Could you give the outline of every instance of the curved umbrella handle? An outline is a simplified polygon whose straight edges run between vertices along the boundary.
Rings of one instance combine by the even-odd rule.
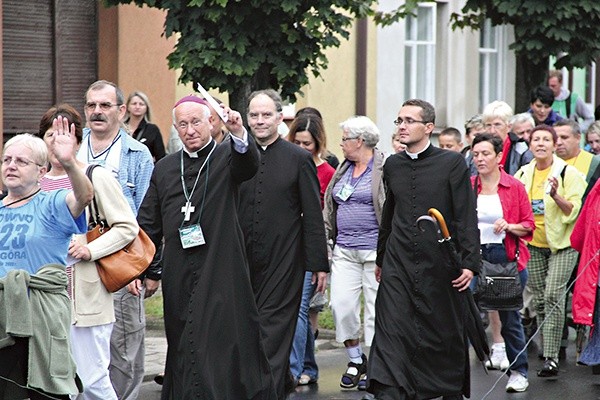
[[[440,211],[435,208],[430,208],[428,211],[429,216],[436,219],[438,223],[440,230],[442,234],[443,238],[447,240],[451,238],[449,231],[444,218]]]

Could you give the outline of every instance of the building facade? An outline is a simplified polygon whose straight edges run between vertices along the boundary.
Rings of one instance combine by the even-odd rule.
[[[340,122],[355,114],[365,114],[376,122],[382,133],[380,148],[391,152],[391,138],[394,128],[393,121],[402,102],[409,98],[423,98],[435,105],[437,113],[436,127],[442,129],[450,125],[464,131],[464,122],[491,101],[501,99],[514,105],[515,93],[515,56],[507,47],[514,40],[511,27],[492,27],[488,24],[480,31],[452,30],[449,22],[452,12],[459,12],[465,1],[439,0],[420,4],[414,15],[387,27],[379,27],[369,20],[359,20],[353,26],[350,39],[337,48],[327,50],[329,68],[302,89],[304,94],[285,109],[290,115],[303,106],[316,107],[322,112],[328,136],[328,148],[339,156]],[[84,92],[89,84],[98,79],[110,80],[119,85],[126,94],[139,89],[149,95],[153,111],[153,122],[159,126],[166,142],[170,133],[173,105],[176,99],[193,91],[191,85],[178,85],[178,72],[168,68],[166,57],[173,49],[176,39],[163,36],[165,12],[152,8],[128,5],[106,8],[101,1],[59,0],[0,0],[2,14],[1,93],[2,111],[1,117],[4,139],[16,133],[36,130],[41,114],[54,104],[68,101],[82,113]],[[595,102],[595,70],[575,73],[568,81],[589,102]],[[377,7],[384,12],[398,6],[397,0],[380,0]],[[226,94],[219,94],[220,99],[227,100]]]

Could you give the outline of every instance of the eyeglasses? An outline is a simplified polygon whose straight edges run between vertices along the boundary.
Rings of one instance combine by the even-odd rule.
[[[85,108],[89,111],[94,111],[98,105],[102,111],[107,111],[116,106],[117,107],[121,106],[123,104],[113,104],[109,102],[104,102],[98,103],[92,102],[88,102],[85,104]]]
[[[342,137],[341,140],[343,142],[349,141],[350,140],[357,140],[361,138],[357,137]]]
[[[7,156],[2,159],[2,163],[4,166],[8,166],[14,161],[15,164],[19,167],[25,167],[31,165],[29,164],[34,164],[38,166],[43,166],[39,164],[38,164],[33,161],[17,157],[14,158],[9,156]]]
[[[401,124],[404,123],[407,125],[411,125],[415,123],[420,123],[425,124],[429,123],[428,121],[416,120],[415,120],[411,118],[407,118],[405,119],[398,117],[397,119],[392,122],[397,126],[403,125]]]
[[[181,122],[176,125],[177,130],[182,131],[186,131],[190,125],[195,129],[196,128],[200,127],[203,121],[201,120],[193,120],[193,121],[189,123],[187,122]]]

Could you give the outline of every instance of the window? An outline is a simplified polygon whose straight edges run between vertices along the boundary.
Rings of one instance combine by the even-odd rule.
[[[504,32],[502,27],[492,27],[490,19],[486,19],[480,33],[479,60],[479,107],[482,109],[491,102],[497,100],[505,100],[504,82],[505,78],[503,71],[505,56],[504,52],[505,46]]]
[[[406,18],[404,74],[405,84],[405,99],[416,98],[421,98],[435,105],[435,67],[436,25],[436,4],[430,3],[419,5],[415,12],[416,16],[410,16]]]
[[[2,0],[2,9],[3,95],[3,138],[7,139],[10,135],[22,132],[33,132],[39,128],[39,118],[54,104],[64,102],[69,103],[81,112],[83,108],[83,97],[88,85],[97,79],[97,2],[74,0],[41,0],[33,2],[18,0]]]

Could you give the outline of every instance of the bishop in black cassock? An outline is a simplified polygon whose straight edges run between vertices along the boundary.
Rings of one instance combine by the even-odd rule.
[[[380,283],[376,304],[375,334],[369,359],[369,391],[373,391],[378,399],[412,400],[433,398],[458,399],[470,393],[468,345],[465,327],[468,311],[458,289],[465,289],[473,275],[479,271],[479,235],[475,203],[466,163],[460,154],[434,147],[429,141],[429,135],[433,129],[435,116],[432,106],[419,100],[408,100],[409,105],[402,107],[397,122],[401,142],[407,143],[407,151],[388,157],[383,169],[383,178],[387,186],[386,197],[378,241],[377,265],[381,267]],[[460,274],[443,253],[433,225],[423,232],[417,227],[416,220],[432,207],[438,209],[444,216],[458,249],[464,271]],[[422,111],[421,106],[428,108],[429,112]]]
[[[309,152],[279,137],[277,131],[277,125],[281,120],[281,110],[269,96],[261,94],[251,98],[249,109],[249,124],[256,136],[261,156],[259,167],[255,176],[241,185],[240,216],[245,237],[252,284],[258,309],[265,348],[277,390],[278,399],[285,399],[286,383],[291,376],[289,372],[289,357],[297,321],[305,270],[321,272],[320,288],[324,290],[325,272],[329,270],[316,167]]]
[[[188,96],[175,106],[176,126],[185,148],[160,160],[156,165],[147,194],[140,209],[138,218],[140,225],[159,247],[164,236],[162,280],[164,303],[164,317],[168,348],[162,400],[192,399],[213,400],[231,399],[276,400],[273,380],[261,340],[258,313],[249,277],[242,232],[239,223],[237,209],[238,185],[253,176],[257,170],[259,155],[253,140],[246,132],[248,145],[244,153],[239,153],[232,137],[218,145],[210,136],[210,121],[207,106],[196,97]],[[183,249],[180,230],[200,225],[205,243],[200,239],[197,231],[189,239],[198,245]],[[234,128],[243,130],[239,113],[225,109],[229,116],[228,128],[233,132]]]

